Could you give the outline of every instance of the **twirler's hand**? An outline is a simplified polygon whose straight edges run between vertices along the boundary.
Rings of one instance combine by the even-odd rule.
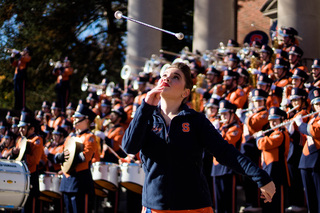
[[[155,87],[147,93],[145,100],[146,103],[150,105],[157,106],[160,100],[160,95],[164,88],[165,88],[165,84],[167,84],[162,80],[164,79],[160,79],[157,86]]]
[[[266,200],[264,200],[265,203],[270,202],[272,202],[272,198],[274,195],[276,191],[275,185],[273,181],[271,181],[271,182],[265,185],[260,188],[261,192],[261,198]]]

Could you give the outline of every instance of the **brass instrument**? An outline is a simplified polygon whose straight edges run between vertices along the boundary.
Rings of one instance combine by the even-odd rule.
[[[253,87],[256,87],[257,83],[257,70],[259,67],[261,63],[261,62],[257,57],[253,56],[251,56],[250,59],[250,67],[248,69],[249,75],[250,73],[249,84],[253,85]]]
[[[62,65],[61,61],[53,61],[53,59],[50,59],[49,61],[49,65],[54,67],[55,68],[61,68],[62,66]]]
[[[202,106],[201,107],[202,101],[202,97],[201,89],[203,89],[207,87],[206,81],[205,78],[206,78],[204,74],[198,74],[197,77],[197,81],[196,85],[193,86],[191,94],[191,100],[192,108],[197,111],[199,112],[201,110]]]
[[[81,91],[85,91],[84,92],[88,90],[91,91],[93,91],[93,87],[96,90],[97,94],[97,95],[101,95],[103,92],[103,88],[104,90],[105,86],[91,83],[88,82],[88,78],[89,77],[85,76],[84,77],[81,84]]]
[[[6,53],[13,54],[11,53],[17,54],[22,52],[22,51],[14,49],[15,48],[6,48],[5,46],[4,51]]]

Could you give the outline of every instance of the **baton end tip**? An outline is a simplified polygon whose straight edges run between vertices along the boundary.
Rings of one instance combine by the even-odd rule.
[[[176,33],[175,36],[178,40],[182,40],[184,38],[184,34],[182,33]]]
[[[114,14],[115,18],[117,19],[121,19],[123,14],[122,13],[121,11],[116,11]]]

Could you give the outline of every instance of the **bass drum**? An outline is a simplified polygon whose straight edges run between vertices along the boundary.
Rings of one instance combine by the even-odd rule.
[[[132,163],[124,163],[120,165],[121,170],[121,174],[120,183],[121,185],[129,190],[130,190],[139,194],[142,194],[142,189],[144,182],[145,178],[145,174],[140,164]]]
[[[29,195],[30,189],[30,173],[25,163],[20,161],[10,160],[4,160],[0,159],[0,183],[1,181],[0,188],[0,207],[6,209],[17,210],[22,209]]]
[[[60,185],[62,177],[61,175],[55,174],[42,174],[40,175],[39,176],[39,189],[41,193],[47,196],[54,198],[61,198],[62,193],[59,190]]]
[[[96,184],[101,187],[108,190],[113,191],[117,191],[118,187],[119,177],[119,165],[115,164],[116,163],[104,162],[96,162],[92,164],[91,169],[92,177],[95,183]]]

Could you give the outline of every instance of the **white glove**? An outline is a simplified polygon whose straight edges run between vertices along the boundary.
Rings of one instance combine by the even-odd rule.
[[[260,132],[256,132],[254,135],[255,138],[259,138],[258,137],[264,136],[263,133],[263,131],[259,131]]]
[[[253,68],[252,70],[252,74],[256,74],[257,75],[261,73],[258,69]]]
[[[302,115],[301,114],[297,116],[294,118],[294,120],[298,127],[303,123],[302,119]]]
[[[106,136],[105,136],[104,132],[100,131],[95,131],[95,135],[99,137],[103,140],[104,140]]]
[[[219,130],[220,126],[220,121],[221,120],[217,119],[212,122],[212,123],[215,128],[215,129]]]
[[[47,147],[45,147],[44,150],[45,155],[48,155],[49,153],[49,151]]]
[[[294,132],[294,122],[290,122],[290,123],[287,128],[288,131],[291,136]]]

